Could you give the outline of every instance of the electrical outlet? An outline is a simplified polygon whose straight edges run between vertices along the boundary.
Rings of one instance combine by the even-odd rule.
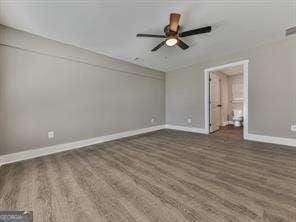
[[[296,132],[296,125],[291,125],[291,131]]]
[[[154,123],[155,122],[155,118],[152,118],[150,121],[150,123]]]
[[[192,121],[192,119],[190,118],[188,118],[187,121],[190,125]]]
[[[48,139],[50,140],[54,139],[55,135],[54,131],[49,131],[48,134]]]

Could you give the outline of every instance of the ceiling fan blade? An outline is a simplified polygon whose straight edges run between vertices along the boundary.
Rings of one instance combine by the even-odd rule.
[[[183,40],[178,39],[177,45],[184,50],[188,49],[189,47],[187,44],[182,41]]]
[[[182,15],[175,13],[171,13],[170,16],[170,30],[174,32],[178,32],[178,29],[180,17]]]
[[[183,32],[179,34],[180,37],[184,37],[194,35],[206,33],[211,32],[212,28],[211,26],[208,26],[200,28],[187,31]]]
[[[165,41],[164,41],[160,43],[155,47],[150,51],[153,52],[157,50],[162,47],[165,43]]]
[[[147,34],[137,34],[137,37],[148,37],[161,38],[165,38],[165,35],[161,35]]]

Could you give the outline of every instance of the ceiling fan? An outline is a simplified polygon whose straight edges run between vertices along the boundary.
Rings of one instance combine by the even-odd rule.
[[[212,28],[211,26],[208,26],[195,29],[179,33],[179,31],[180,27],[179,22],[181,15],[176,13],[171,13],[170,16],[170,24],[164,27],[164,35],[144,34],[137,34],[137,37],[146,37],[159,38],[163,38],[164,40],[151,50],[152,52],[157,50],[166,44],[168,46],[172,46],[177,45],[184,50],[188,49],[190,47],[180,39],[180,37],[184,37],[206,33],[207,33],[211,32]]]

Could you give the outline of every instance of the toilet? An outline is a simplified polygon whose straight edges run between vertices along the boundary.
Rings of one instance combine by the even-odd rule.
[[[233,123],[235,127],[241,127],[243,124],[243,114],[242,110],[236,109],[234,109],[233,112]]]

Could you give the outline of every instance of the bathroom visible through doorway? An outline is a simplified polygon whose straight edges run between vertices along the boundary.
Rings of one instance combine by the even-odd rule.
[[[244,77],[246,68],[243,63],[239,63],[228,66],[222,66],[221,68],[217,67],[210,70],[206,70],[206,75],[208,75],[208,127],[209,133],[222,136],[224,135],[229,137],[232,133],[236,137],[240,137],[242,140],[244,134],[243,131],[245,129],[247,109],[247,93],[245,93],[247,87],[244,81],[248,78]]]

